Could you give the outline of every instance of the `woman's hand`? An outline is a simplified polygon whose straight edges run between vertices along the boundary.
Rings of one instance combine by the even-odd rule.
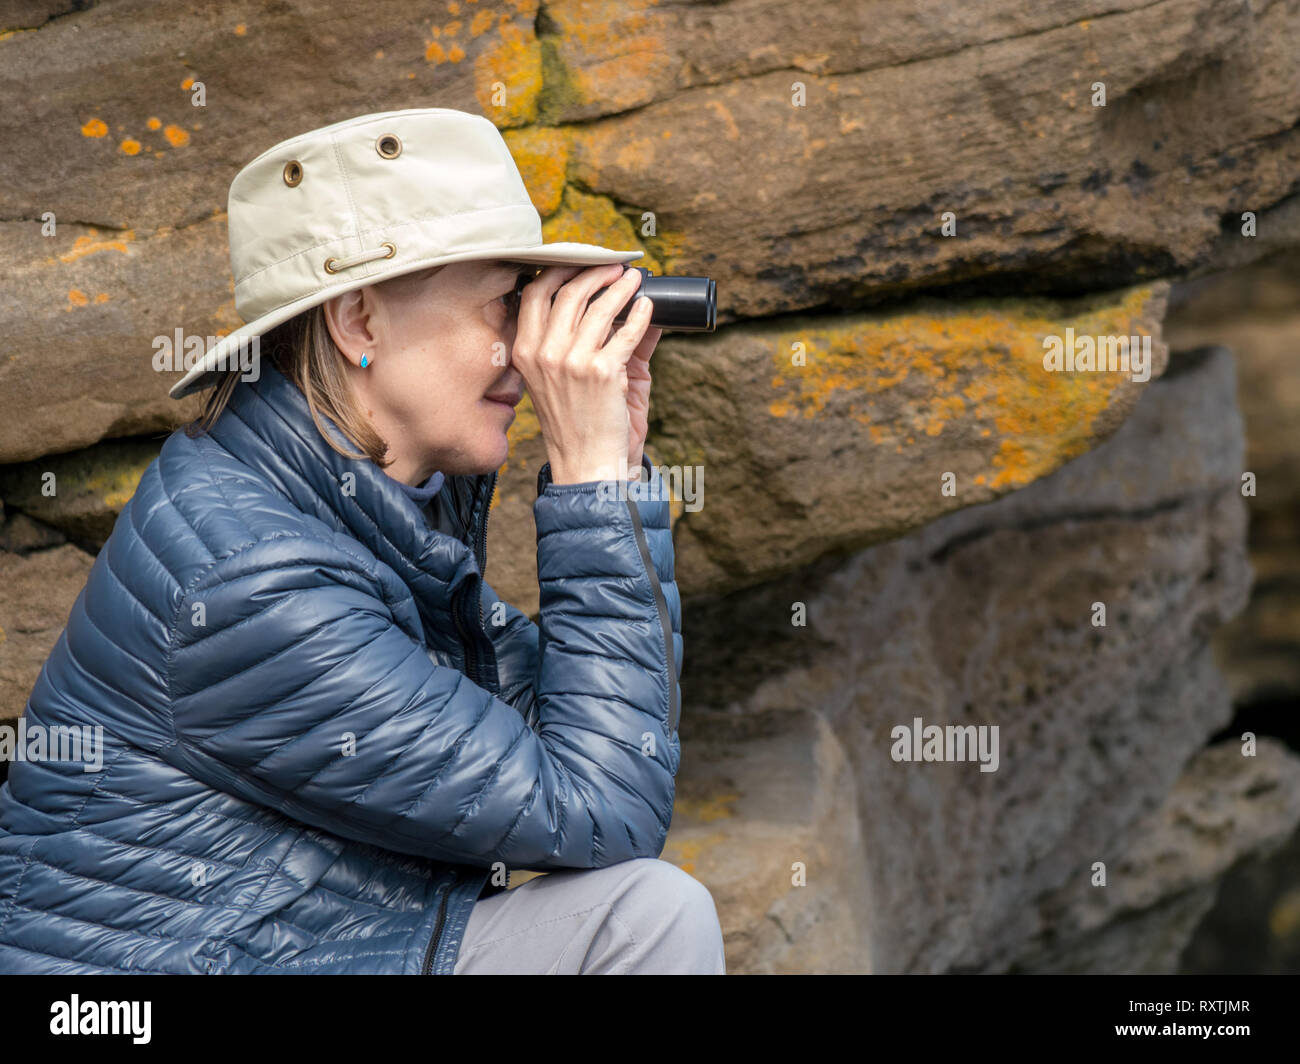
[[[638,469],[647,427],[649,376],[646,364],[657,337],[644,344],[652,309],[649,299],[638,300],[623,325],[614,330],[613,319],[642,282],[639,271],[615,264],[601,267],[548,267],[522,289],[512,360],[523,377],[539,421],[551,465],[552,483],[560,484],[619,479],[621,463],[635,455]],[[591,297],[602,287],[607,289],[592,301]]]

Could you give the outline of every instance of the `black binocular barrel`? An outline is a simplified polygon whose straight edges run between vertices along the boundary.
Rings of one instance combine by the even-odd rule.
[[[637,291],[614,317],[614,323],[623,323],[636,298],[643,295],[651,299],[654,307],[650,325],[668,330],[713,332],[716,325],[716,282],[708,277],[680,276],[655,276],[645,267],[633,267],[642,273],[643,279]],[[599,298],[599,292],[591,298]]]

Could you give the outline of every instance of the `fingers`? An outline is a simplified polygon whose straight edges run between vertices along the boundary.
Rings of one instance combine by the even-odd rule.
[[[610,329],[615,317],[641,285],[644,276],[637,270],[628,267],[620,277],[587,306],[574,338],[578,345],[597,350]],[[634,324],[629,313],[628,324]]]
[[[554,277],[541,291],[532,294],[534,304],[543,306],[543,325],[540,342],[543,348],[552,343],[566,352],[573,346],[575,328],[588,301],[598,288],[618,279],[624,268],[616,264],[593,268],[576,267],[575,274]],[[525,298],[529,297],[530,284],[525,290]]]
[[[533,353],[539,349],[546,333],[552,307],[551,300],[559,286],[583,270],[581,266],[554,266],[545,268],[523,288],[518,312],[516,332],[516,347],[522,341],[527,353]]]
[[[623,325],[616,330],[597,354],[597,358],[607,357],[616,364],[626,365],[640,347],[648,331],[653,313],[653,301],[648,297],[641,297],[634,301]]]

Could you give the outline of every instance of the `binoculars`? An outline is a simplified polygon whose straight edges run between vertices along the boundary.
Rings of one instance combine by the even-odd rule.
[[[656,276],[646,267],[632,267],[642,274],[641,284],[625,305],[614,317],[614,323],[621,324],[626,320],[627,312],[637,298],[643,295],[651,299],[653,306],[650,326],[667,330],[705,332],[714,332],[716,321],[716,282],[709,278],[688,276],[664,277]],[[520,276],[513,293],[513,302],[516,309],[523,289],[533,278],[525,274]],[[588,305],[602,293],[598,292],[588,301]]]

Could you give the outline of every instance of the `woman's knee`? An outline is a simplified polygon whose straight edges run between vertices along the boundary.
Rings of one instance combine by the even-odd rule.
[[[658,858],[639,858],[629,862],[629,900],[639,907],[660,914],[670,914],[674,922],[692,925],[707,931],[718,928],[718,918],[714,899],[706,886],[676,865]]]

